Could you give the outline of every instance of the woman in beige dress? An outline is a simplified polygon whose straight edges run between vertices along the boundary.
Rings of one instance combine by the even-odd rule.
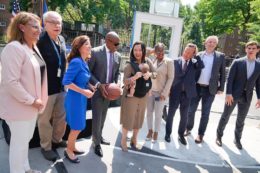
[[[137,138],[139,130],[142,126],[146,107],[147,97],[148,93],[141,97],[134,94],[134,97],[127,97],[129,87],[142,78],[146,81],[148,81],[150,77],[155,77],[155,73],[153,73],[155,70],[152,64],[151,60],[145,58],[146,52],[146,48],[144,43],[140,42],[135,42],[131,51],[130,56],[130,63],[128,63],[126,65],[124,69],[124,77],[123,81],[125,86],[123,93],[121,104],[120,122],[122,125],[122,133],[121,146],[123,151],[127,151],[127,132],[133,130],[133,135],[131,139],[131,146],[136,148],[137,142]],[[149,65],[150,71],[143,74],[142,72],[135,72],[135,70],[132,66],[131,63],[133,63],[137,66],[142,63],[146,63]],[[136,87],[135,90],[139,90]],[[147,86],[142,86],[145,87]]]

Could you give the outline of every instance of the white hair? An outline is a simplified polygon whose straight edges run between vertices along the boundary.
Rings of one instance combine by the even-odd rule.
[[[212,36],[208,36],[205,41],[205,44],[209,39],[213,39],[216,40],[216,41],[218,45],[219,40],[217,36],[213,35]]]
[[[60,19],[60,21],[62,21],[62,17],[61,16],[58,12],[54,11],[49,11],[43,14],[43,21],[46,22],[44,21],[48,20],[48,18],[52,16],[56,17]]]

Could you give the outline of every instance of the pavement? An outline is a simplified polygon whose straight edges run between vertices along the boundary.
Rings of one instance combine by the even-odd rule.
[[[109,172],[118,173],[159,173],[163,172],[178,173],[182,172],[187,173],[260,173],[260,119],[260,111],[254,108],[256,97],[254,96],[248,117],[246,118],[245,125],[241,142],[243,145],[243,150],[238,150],[233,143],[236,117],[236,111],[234,111],[224,132],[223,141],[223,146],[220,147],[215,144],[216,133],[216,129],[224,104],[224,95],[216,96],[212,108],[210,118],[207,130],[202,144],[196,144],[194,141],[197,135],[198,124],[200,117],[200,105],[196,115],[195,126],[191,135],[186,138],[188,143],[187,146],[183,146],[178,140],[177,130],[179,121],[179,113],[177,110],[174,120],[173,127],[172,142],[168,143],[164,141],[165,129],[165,122],[162,120],[161,129],[159,135],[158,142],[154,143],[144,140],[147,133],[147,125],[145,121],[138,137],[138,150],[131,148],[128,142],[129,152],[122,152],[120,147],[121,133],[121,127],[119,123],[120,115],[120,107],[109,108],[103,132],[103,136],[111,142],[110,146],[101,145],[105,156],[100,158],[94,154],[92,147],[91,139],[79,139],[76,144],[78,148],[85,151],[85,154],[79,156],[80,164],[71,164],[63,155],[64,149],[57,149],[60,159],[55,162],[46,161],[41,154],[40,148],[34,148],[29,150],[29,156],[31,168],[40,170],[44,173],[86,173],[84,172],[99,173]],[[0,173],[9,173],[8,154],[9,148],[4,139],[2,128],[0,128]],[[87,111],[87,117],[91,119],[91,111]]]

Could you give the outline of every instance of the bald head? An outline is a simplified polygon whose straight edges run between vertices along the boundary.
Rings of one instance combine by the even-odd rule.
[[[106,35],[105,39],[107,48],[112,52],[115,52],[117,49],[120,43],[120,39],[117,33],[113,31],[110,32],[109,31]]]

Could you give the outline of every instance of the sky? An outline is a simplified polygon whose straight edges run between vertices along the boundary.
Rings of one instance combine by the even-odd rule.
[[[200,1],[198,0],[181,0],[182,4],[185,5],[190,5],[192,8],[196,3],[196,2]]]

